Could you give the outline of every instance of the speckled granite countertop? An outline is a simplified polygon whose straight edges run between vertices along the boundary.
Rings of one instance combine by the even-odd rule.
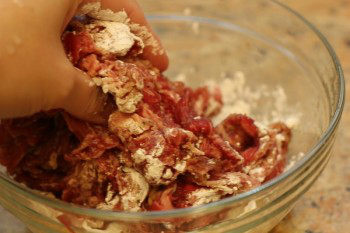
[[[350,149],[350,107],[348,104],[344,109],[343,119],[339,128],[339,132],[338,139],[334,148],[334,155],[330,161],[324,172],[314,185],[299,201],[293,210],[271,233],[343,233],[350,232],[350,156],[348,153]],[[280,0],[305,16],[319,28],[324,33],[331,43],[339,56],[346,77],[350,77],[350,0]],[[17,220],[0,207],[0,233],[27,233],[24,226]],[[346,80],[346,86],[349,91],[350,88],[350,80]],[[346,102],[350,101],[350,96],[346,95]],[[8,224],[11,224],[11,229],[8,229]]]

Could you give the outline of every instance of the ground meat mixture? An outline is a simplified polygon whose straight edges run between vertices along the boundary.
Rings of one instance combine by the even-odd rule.
[[[190,88],[181,82],[173,82],[169,80],[146,60],[141,57],[146,43],[140,35],[134,34],[127,22],[116,22],[86,17],[72,22],[61,38],[68,56],[72,63],[90,76],[91,84],[99,86],[108,98],[107,107],[113,110],[106,125],[95,125],[75,118],[61,110],[39,113],[27,118],[2,120],[0,126],[0,162],[15,179],[34,189],[54,194],[56,198],[79,205],[106,210],[141,211],[167,210],[201,205],[244,192],[256,187],[280,174],[284,169],[288,144],[291,138],[291,131],[284,123],[276,123],[265,127],[255,123],[253,119],[238,113],[233,113],[215,127],[210,119],[218,114],[224,104],[219,89],[211,87]]]

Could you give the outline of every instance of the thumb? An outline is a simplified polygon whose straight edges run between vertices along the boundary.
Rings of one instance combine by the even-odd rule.
[[[70,79],[72,84],[68,93],[65,97],[61,103],[59,107],[62,108],[71,114],[80,119],[88,121],[95,123],[106,123],[109,113],[106,108],[107,106],[108,96],[103,94],[101,90],[96,86],[92,82],[88,75],[80,70],[76,68],[70,63],[65,56],[66,64],[66,68],[64,72],[66,78]],[[75,13],[79,5],[83,0],[77,0],[72,2],[72,5],[66,16],[66,20],[63,26],[66,27],[69,21]]]
[[[108,114],[106,108],[108,96],[101,93],[103,92],[89,80],[92,80],[84,73],[71,65],[65,72],[65,77],[73,80],[70,90],[63,100],[61,102],[59,107],[62,108],[71,114],[78,118],[95,123],[99,123],[101,124],[107,121]]]

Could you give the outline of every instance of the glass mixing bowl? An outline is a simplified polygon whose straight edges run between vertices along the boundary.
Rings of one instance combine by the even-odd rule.
[[[235,79],[238,71],[246,76],[245,85],[253,90],[263,87],[267,94],[255,99],[256,103],[252,104],[251,114],[255,119],[263,120],[264,116],[272,116],[283,104],[286,111],[278,113],[285,117],[297,113],[299,122],[293,129],[293,136],[288,156],[291,161],[299,151],[306,154],[280,176],[251,191],[219,201],[197,207],[167,211],[139,213],[113,212],[84,208],[59,201],[43,195],[11,180],[4,171],[0,175],[0,204],[24,222],[32,232],[111,232],[115,233],[122,232],[238,232],[261,233],[268,232],[289,212],[301,195],[306,192],[318,177],[330,158],[336,131],[344,105],[344,82],[341,68],[333,50],[323,35],[300,15],[287,7],[275,1],[261,0],[227,0],[215,1],[191,0],[164,1],[146,0],[140,2],[148,15],[151,23],[162,40],[169,54],[172,63],[166,75],[184,79],[189,85],[198,86],[210,80],[220,85],[228,79]],[[285,96],[273,96],[277,89],[284,89]],[[240,93],[237,89],[232,89],[232,95]],[[282,98],[284,102],[276,103],[276,99]]]

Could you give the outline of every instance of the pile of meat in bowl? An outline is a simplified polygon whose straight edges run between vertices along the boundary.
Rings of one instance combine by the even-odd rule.
[[[104,17],[99,8],[85,8],[85,16],[72,22],[61,37],[68,56],[74,66],[89,74],[91,85],[99,85],[106,98],[105,109],[109,111],[108,124],[98,125],[77,119],[62,110],[43,112],[24,118],[2,120],[0,126],[0,163],[7,168],[7,172],[17,181],[33,189],[52,194],[55,198],[75,204],[98,209],[121,211],[155,211],[196,206],[212,202],[250,190],[277,176],[284,170],[288,145],[291,138],[291,131],[283,122],[277,122],[266,126],[256,123],[248,116],[233,112],[219,124],[213,125],[212,118],[219,114],[224,104],[220,89],[212,86],[205,86],[195,89],[188,87],[183,83],[169,80],[143,56],[144,48],[152,47],[154,53],[163,53],[157,42],[145,27],[132,23],[124,12],[115,13],[113,17]]]

